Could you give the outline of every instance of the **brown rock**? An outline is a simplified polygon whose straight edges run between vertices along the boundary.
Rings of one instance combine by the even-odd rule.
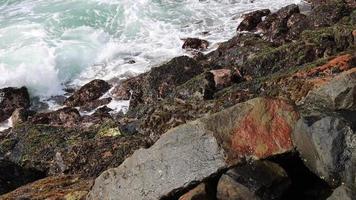
[[[254,30],[257,26],[262,20],[262,17],[266,16],[270,14],[270,10],[269,9],[265,9],[263,10],[259,10],[248,13],[244,15],[243,16],[244,19],[243,20],[240,24],[237,29],[237,31],[250,31]]]
[[[96,79],[86,84],[77,91],[71,96],[67,99],[65,100],[64,104],[71,107],[80,106],[84,105],[88,102],[95,100],[99,98],[109,90],[111,86],[106,82],[105,81]]]
[[[210,198],[206,190],[206,186],[205,183],[201,183],[203,184],[199,184],[198,186],[191,190],[187,193],[180,197],[179,200],[208,200],[213,198]]]
[[[68,107],[64,108],[63,108],[56,111],[45,113],[41,113],[37,114],[30,118],[30,121],[35,124],[42,124],[57,125],[61,125],[68,126],[68,127],[77,125],[77,122],[79,122],[81,117],[78,110],[74,108]]]
[[[8,119],[17,108],[29,108],[30,104],[30,99],[29,94],[27,90],[27,88],[23,87],[21,88],[6,88],[0,89],[0,122],[2,122]]]
[[[84,111],[88,112],[93,110],[99,107],[109,104],[112,100],[112,98],[110,97],[106,97],[108,98],[99,99],[91,101],[86,103],[82,106],[80,107],[80,111]]]
[[[184,43],[182,47],[183,49],[192,50],[192,49],[197,50],[206,50],[208,48],[209,44],[209,42],[208,41],[196,38],[186,38],[185,40],[184,38]]]
[[[27,185],[21,187],[9,193],[2,196],[1,197],[2,200],[28,199],[39,199],[37,200],[44,199],[53,200],[57,199],[74,200],[83,200],[90,189],[90,188],[93,183],[93,181],[89,179],[83,179],[73,176],[59,176],[55,177],[50,177],[43,179],[37,181]]]

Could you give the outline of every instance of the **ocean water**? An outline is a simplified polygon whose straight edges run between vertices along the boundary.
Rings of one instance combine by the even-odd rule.
[[[302,0],[0,0],[0,88],[12,86],[12,87],[27,86],[32,96],[48,97],[63,94],[63,89],[68,86],[79,86],[95,78],[109,80],[115,78],[124,78],[130,75],[144,72],[157,65],[173,57],[184,54],[182,48],[182,38],[191,37],[198,37],[206,39],[213,43],[211,49],[216,48],[217,44],[232,37],[239,22],[239,16],[243,13],[257,9],[268,8],[275,10],[283,6],[293,3],[300,3]],[[135,64],[128,64],[134,59]]]

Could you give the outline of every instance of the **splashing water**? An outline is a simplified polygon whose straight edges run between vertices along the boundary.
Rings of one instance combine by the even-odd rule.
[[[11,86],[15,87],[26,86],[30,89],[31,95],[47,97],[63,93],[62,89],[67,85],[79,86],[95,78],[99,78],[107,80],[114,78],[121,78],[128,74],[142,73],[151,67],[176,56],[184,54],[181,48],[182,43],[181,38],[190,37],[198,37],[206,39],[214,44],[229,39],[234,35],[238,22],[237,17],[246,12],[258,9],[267,8],[274,10],[292,3],[300,3],[302,0],[65,0],[0,0],[0,88]],[[135,64],[128,64],[130,60],[135,60]]]

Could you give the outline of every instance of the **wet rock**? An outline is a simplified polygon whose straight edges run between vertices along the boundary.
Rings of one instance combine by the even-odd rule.
[[[201,183],[203,184],[199,184],[198,186],[191,190],[187,193],[180,197],[179,200],[211,200],[214,198],[210,196],[206,190],[206,186],[207,187],[205,183]]]
[[[87,199],[108,199],[113,197],[123,199],[158,199],[182,189],[209,177],[223,169],[237,163],[242,159],[249,158],[259,159],[293,150],[290,136],[293,125],[298,118],[298,115],[291,106],[280,100],[264,99],[258,98],[238,105],[218,113],[177,127],[167,132],[150,148],[138,150],[121,165],[117,168],[107,170],[97,178],[94,186]]]
[[[259,10],[248,13],[244,15],[243,16],[244,19],[243,20],[240,24],[237,29],[237,31],[250,31],[254,30],[257,26],[262,20],[262,17],[266,16],[270,14],[270,10],[269,9],[265,9],[263,10]]]
[[[209,43],[207,40],[203,40],[198,38],[186,38],[185,40],[184,38],[184,43],[182,47],[183,49],[192,50],[198,50],[200,51],[208,49]]]
[[[11,119],[12,125],[20,124],[26,122],[28,118],[31,113],[31,112],[27,110],[24,108],[17,108],[12,114]]]
[[[334,0],[332,1],[328,1],[327,3],[323,3],[316,6],[313,10],[310,16],[311,21],[312,21],[314,26],[317,27],[323,27],[332,25],[343,17],[348,15],[350,13],[348,8],[344,1],[342,0]]]
[[[355,191],[353,191],[345,186],[341,186],[337,188],[336,188],[332,194],[327,200],[351,200],[356,198],[356,196]]]
[[[93,181],[89,179],[83,179],[78,177],[72,176],[58,176],[54,177],[48,177],[37,181],[19,188],[5,195],[1,196],[1,199],[5,200],[22,199],[54,199],[77,200],[82,200],[88,192],[90,188],[93,183]]]
[[[102,80],[97,79],[88,83],[83,86],[71,96],[67,99],[66,99],[64,103],[65,105],[70,107],[81,106],[87,103],[88,102],[95,100],[99,98],[108,91],[111,87],[108,83]]]
[[[46,175],[45,174],[39,171],[31,169],[26,169],[19,166],[11,162],[3,160],[0,159],[0,195],[11,191],[12,190],[16,189],[16,188],[31,182],[42,178]]]
[[[77,124],[81,118],[79,111],[77,109],[69,107],[64,107],[66,108],[59,109],[59,110],[46,113],[39,113],[31,117],[30,120],[33,124],[42,124],[57,125],[61,125],[69,127],[78,125]]]
[[[242,80],[242,76],[240,72],[237,69],[234,73],[232,70],[228,69],[220,69],[216,70],[211,70],[210,72],[213,76],[215,87],[218,90],[227,87],[231,85],[235,82],[238,82],[238,80]]]
[[[29,94],[27,90],[27,88],[23,87],[21,88],[6,88],[0,89],[0,122],[2,122],[8,119],[17,108],[29,108],[30,104],[30,99]]]
[[[22,124],[13,128],[10,133],[0,139],[0,156],[24,168],[32,168],[50,175],[67,174],[75,174],[87,177],[96,177],[103,171],[111,167],[116,167],[122,163],[126,157],[130,155],[137,149],[141,147],[146,147],[151,144],[148,137],[140,135],[128,136],[124,135],[118,136],[107,134],[119,126],[111,121],[107,121],[106,123],[96,124],[89,127],[82,128],[82,127],[69,128],[45,125]]]
[[[294,143],[301,155],[307,167],[321,178],[328,182],[331,186],[336,187],[343,183],[347,185],[353,185],[355,180],[355,174],[353,173],[355,169],[355,161],[352,161],[352,157],[355,156],[356,150],[356,136],[351,128],[349,123],[342,119],[337,117],[328,116],[324,117],[320,116],[312,116],[310,117],[305,117],[299,120],[295,128],[293,135],[293,139]]]
[[[142,74],[137,77],[127,80],[122,83],[116,88],[114,90],[114,97],[120,99],[128,99],[129,93],[131,97],[130,102],[130,108],[134,108],[139,105],[152,104],[159,100],[164,98],[171,94],[174,90],[174,88],[186,82],[195,76],[203,72],[203,67],[195,60],[186,56],[183,56],[174,58],[170,61],[158,67],[153,67],[149,73]]]
[[[265,39],[272,42],[277,44],[281,44],[285,41],[285,37],[288,32],[288,28],[287,24],[290,17],[294,14],[296,14],[300,12],[299,8],[296,4],[292,4],[290,5],[282,8],[275,13],[271,15],[267,16],[267,17],[264,22],[260,23],[257,29],[263,33]]]
[[[256,161],[244,165],[238,166],[232,169],[227,172],[220,178],[217,189],[217,198],[221,200],[232,200],[239,199],[243,200],[262,199],[270,200],[273,199],[278,199],[286,192],[290,185],[290,180],[287,174],[282,167],[279,166],[279,165],[269,161]]]
[[[101,107],[108,104],[112,101],[112,98],[110,97],[106,97],[108,98],[105,98],[94,100],[90,102],[86,103],[82,106],[81,105],[80,110],[81,112],[85,111],[83,112],[88,112],[93,110],[99,107]]]
[[[332,110],[351,110],[356,111],[356,69],[354,68],[342,73],[338,76],[333,79],[329,82],[316,89],[312,91],[306,96],[305,103],[306,104],[310,105],[310,107],[315,107],[323,109]]]
[[[304,30],[309,29],[310,29],[311,25],[311,23],[309,19],[306,15],[299,13],[295,13],[288,19],[287,24],[288,29],[287,39],[289,40],[293,40],[297,39]]]

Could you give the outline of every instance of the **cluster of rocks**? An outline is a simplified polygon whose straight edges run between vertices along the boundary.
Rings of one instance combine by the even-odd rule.
[[[13,127],[0,133],[0,195],[0,199],[145,199],[213,200],[252,199],[356,199],[356,179],[356,11],[353,1],[343,0],[313,0],[311,10],[302,13],[297,5],[287,6],[273,13],[269,10],[261,10],[245,14],[235,37],[223,43],[214,51],[205,55],[197,53],[206,49],[210,42],[194,38],[186,38],[183,48],[200,55],[193,58],[185,56],[178,57],[148,72],[112,85],[102,80],[94,80],[75,91],[63,101],[63,108],[49,112],[37,112],[34,108],[26,88],[5,88],[0,90],[0,123],[11,117]],[[112,116],[107,106],[113,99],[130,101],[129,113]],[[80,114],[92,110],[91,116]],[[105,97],[108,91],[111,97]]]

